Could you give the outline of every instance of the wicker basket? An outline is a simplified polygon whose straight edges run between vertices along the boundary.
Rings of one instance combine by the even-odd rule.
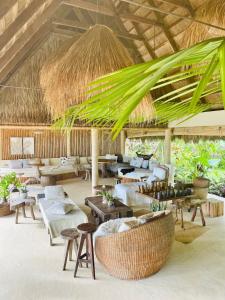
[[[174,237],[174,222],[172,212],[167,215],[159,218],[149,223],[140,226],[129,231],[115,234],[103,237],[97,237],[95,244],[95,252],[98,259],[111,275],[123,279],[139,279],[147,277],[159,271],[166,261],[170,252]]]
[[[10,209],[10,204],[6,202],[5,203],[1,203],[0,206],[0,217],[5,216],[12,214],[12,211]]]

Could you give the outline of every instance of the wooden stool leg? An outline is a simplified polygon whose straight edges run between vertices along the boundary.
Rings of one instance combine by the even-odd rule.
[[[194,207],[194,208],[192,217],[191,222],[194,222],[196,216],[197,210],[197,206]]]
[[[86,258],[89,259],[89,245],[88,236],[87,234],[86,241]],[[86,263],[86,268],[88,268],[88,263]]]
[[[82,234],[79,246],[77,258],[77,259],[75,267],[74,276],[75,278],[77,273],[79,263],[79,259],[81,255],[85,239],[86,239],[86,235]]]
[[[72,257],[73,245],[73,240],[70,241],[69,252],[69,260],[72,261]]]
[[[77,259],[78,253],[78,249],[79,247],[77,239],[75,239],[74,242],[74,249],[76,257]],[[80,267],[82,267],[82,263],[81,262],[79,263]]]
[[[178,220],[178,209],[176,207],[176,212],[175,210],[176,215],[175,224]]]
[[[202,208],[201,204],[200,206],[199,209],[200,207],[200,212],[202,223],[203,226],[207,225],[206,224],[204,216],[202,209]]]
[[[33,211],[33,206],[31,205],[30,207],[31,215],[33,219],[34,220],[35,220],[34,209]]]
[[[15,224],[18,224],[18,218],[19,212],[19,208],[16,208],[16,215],[15,220]]]
[[[66,245],[65,252],[64,262],[63,267],[63,271],[66,270],[66,265],[69,251],[70,247],[70,240],[68,240]]]
[[[93,240],[92,233],[91,233],[89,234],[88,235],[89,246],[90,256],[91,262],[92,276],[95,281],[95,270],[94,255],[93,244]]]
[[[26,206],[22,206],[23,217],[26,218],[25,207]]]
[[[184,224],[183,215],[183,210],[181,207],[180,211],[181,215],[181,228],[185,229],[184,228]]]

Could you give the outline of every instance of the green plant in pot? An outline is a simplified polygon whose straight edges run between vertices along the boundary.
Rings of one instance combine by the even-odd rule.
[[[8,202],[10,194],[10,189],[14,188],[18,188],[17,189],[21,186],[21,184],[16,176],[16,173],[9,173],[2,178],[0,182],[0,216],[5,216],[11,214],[10,208],[10,204]]]
[[[27,198],[28,192],[27,187],[24,183],[22,186],[21,184],[20,191],[20,195],[22,199],[23,199]]]
[[[104,203],[102,204],[108,204],[109,208],[110,207],[114,206],[114,198],[112,194],[110,192],[106,191],[103,191],[99,193],[103,198],[102,202]]]
[[[7,202],[9,198],[10,194],[10,187],[20,188],[21,187],[21,183],[20,182],[16,176],[16,173],[13,172],[6,175],[1,179],[0,184],[0,197],[2,201],[3,202]]]

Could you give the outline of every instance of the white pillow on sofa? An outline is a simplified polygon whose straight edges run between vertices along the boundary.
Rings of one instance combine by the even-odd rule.
[[[167,173],[165,169],[160,167],[155,167],[153,171],[153,176],[159,177],[157,178],[160,180],[165,180],[166,178],[166,173]]]
[[[10,160],[9,163],[9,168],[16,169],[21,169],[23,165],[22,161],[20,160]]]
[[[54,186],[46,186],[44,190],[45,196],[46,199],[49,200],[61,200],[65,199],[65,196],[64,191],[62,185],[56,185]]]
[[[64,215],[75,209],[75,205],[61,201],[57,201],[55,202],[54,202],[48,207],[46,211],[47,211],[52,214],[63,215]]]
[[[132,158],[132,160],[130,162],[130,166],[138,168],[141,168],[143,162],[143,158],[137,157],[136,158]]]

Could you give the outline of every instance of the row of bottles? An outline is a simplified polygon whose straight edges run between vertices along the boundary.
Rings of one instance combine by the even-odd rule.
[[[174,198],[188,196],[192,194],[192,190],[189,188],[183,188],[185,187],[178,188],[174,188],[170,183],[168,186],[167,182],[163,181],[159,181],[161,182],[154,182],[150,185],[146,184],[146,185],[139,186],[139,191],[140,193],[148,195],[160,201],[166,201]]]

